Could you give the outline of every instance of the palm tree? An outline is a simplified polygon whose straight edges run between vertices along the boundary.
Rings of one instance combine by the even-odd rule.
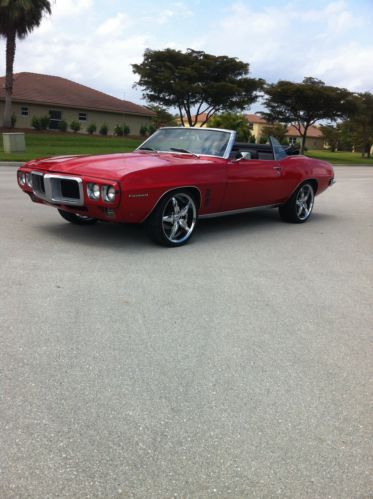
[[[11,104],[13,89],[13,70],[16,47],[16,38],[24,38],[35,28],[39,26],[45,13],[51,13],[51,6],[49,0],[0,0],[0,35],[6,39],[6,67],[5,90],[4,127],[11,128]]]

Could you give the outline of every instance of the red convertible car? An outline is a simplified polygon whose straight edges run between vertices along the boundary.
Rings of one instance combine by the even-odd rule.
[[[276,139],[271,138],[270,145],[237,143],[235,131],[218,129],[198,128],[166,127],[158,130],[132,153],[89,156],[67,156],[33,160],[18,169],[18,184],[32,201],[57,208],[61,216],[71,223],[83,225],[92,224],[98,221],[129,223],[144,223],[147,232],[153,241],[168,246],[180,246],[190,239],[195,229],[198,218],[240,213],[255,208],[278,207],[281,218],[288,222],[302,223],[308,220],[313,208],[315,196],[321,193],[334,183],[334,174],[332,166],[326,162],[297,155],[289,155]]]

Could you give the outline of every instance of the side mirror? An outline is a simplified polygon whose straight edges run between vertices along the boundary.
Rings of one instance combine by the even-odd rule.
[[[243,151],[239,153],[240,155],[241,156],[233,160],[234,163],[239,162],[243,160],[248,160],[252,159],[252,155],[250,151]]]

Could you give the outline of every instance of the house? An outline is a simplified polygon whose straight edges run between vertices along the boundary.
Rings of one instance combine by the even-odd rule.
[[[15,128],[32,128],[32,117],[50,116],[50,129],[58,129],[60,121],[64,120],[69,124],[73,121],[78,121],[83,132],[91,124],[96,124],[98,132],[103,123],[109,127],[109,133],[113,133],[114,128],[117,124],[121,125],[125,124],[129,126],[131,134],[138,135],[142,126],[148,126],[151,122],[154,113],[146,108],[128,101],[122,100],[67,79],[61,77],[25,72],[14,74],[12,105],[13,113],[15,117]],[[5,77],[0,77],[0,113],[1,121],[4,112],[5,92]]]
[[[323,149],[325,144],[325,140],[323,135],[321,131],[318,127],[314,126],[310,126],[307,131],[307,135],[305,144],[306,148],[311,149]],[[300,142],[301,138],[299,131],[293,126],[289,126],[286,135],[290,144],[295,144],[296,142]]]
[[[305,146],[309,149],[323,149],[325,144],[325,140],[321,131],[318,127],[314,126],[310,126],[307,132],[307,136]],[[258,142],[263,134],[263,130],[265,126],[270,124],[263,118],[255,114],[246,114],[245,116],[247,120],[252,126],[253,129],[252,132],[255,137],[256,142]],[[285,135],[291,145],[301,141],[301,137],[299,132],[294,125],[289,126]]]
[[[252,135],[254,135],[256,143],[257,141],[258,143],[263,133],[263,128],[268,125],[267,121],[263,118],[260,116],[256,114],[245,114],[244,116],[249,123],[252,127]]]
[[[202,113],[198,115],[196,123],[194,126],[197,127],[209,127],[208,122],[204,123],[205,122],[207,115],[206,113]],[[185,127],[189,127],[187,116],[183,116],[184,124]],[[181,119],[177,117],[177,121],[179,125],[182,125]],[[196,118],[195,114],[191,116],[193,123]],[[203,122],[204,124],[202,125]]]

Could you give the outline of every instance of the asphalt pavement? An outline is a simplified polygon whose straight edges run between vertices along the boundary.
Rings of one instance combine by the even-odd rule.
[[[304,225],[281,223],[276,209],[200,222],[191,243],[179,249],[160,248],[148,241],[141,227],[102,224],[86,227],[73,226],[62,219],[55,209],[34,204],[17,188],[15,167],[0,167],[0,498],[130,498],[213,497],[372,498],[372,422],[371,401],[373,305],[373,167],[336,167],[336,185],[315,199],[314,216]]]

